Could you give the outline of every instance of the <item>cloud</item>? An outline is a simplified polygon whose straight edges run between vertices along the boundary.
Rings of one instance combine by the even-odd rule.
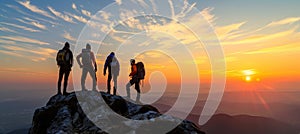
[[[65,31],[66,32],[62,35],[65,39],[75,42],[76,40],[77,39],[73,37],[69,34],[71,33],[69,33]]]
[[[31,22],[32,25],[41,29],[47,30],[45,29],[47,29],[45,25],[43,25],[38,22]]]
[[[66,13],[67,14],[80,22],[85,23],[89,22],[87,20],[87,19],[81,16],[75,15],[76,14]]]
[[[10,23],[0,22],[2,24],[3,24],[14,27],[25,30],[31,32],[40,32],[42,31],[38,30],[30,28],[23,26],[22,26],[15,24]]]
[[[77,10],[77,5],[76,7],[75,3],[72,3],[72,9]]]
[[[52,16],[45,11],[40,9],[39,8],[35,6],[30,4],[30,1],[23,1],[25,2],[19,1],[18,3],[22,5],[31,11],[42,15],[48,17],[52,19],[54,19],[56,18]]]
[[[266,54],[273,53],[271,54],[280,53],[284,53],[299,52],[300,50],[300,48],[297,43],[292,44],[284,45],[270,47],[264,48],[257,50],[245,52],[244,54]]]
[[[283,31],[275,33],[267,34],[256,34],[247,36],[241,39],[237,39],[228,41],[223,41],[222,44],[225,45],[247,45],[251,44],[256,43],[257,46],[257,43],[264,43],[269,44],[271,42],[275,42],[275,40],[287,38],[295,33],[293,29],[291,30]]]
[[[230,36],[229,32],[230,33],[236,30],[239,30],[241,26],[242,26],[247,22],[239,22],[241,23],[237,23],[224,26],[216,26],[215,28],[216,32],[218,35],[218,36],[221,40],[227,36]]]
[[[19,57],[26,58],[36,62],[40,61],[44,61],[48,58],[52,58],[56,53],[57,51],[53,49],[48,48],[36,47],[34,48],[36,49],[32,49],[32,46],[28,45],[18,46],[6,45],[2,46],[2,47],[6,49],[8,51],[2,50],[0,50],[0,52],[5,54],[14,56]]]
[[[267,25],[266,27],[272,27],[282,25],[290,24],[300,21],[300,17],[292,17],[290,18],[286,18],[278,21],[274,21]]]
[[[17,36],[0,36],[0,38],[8,40],[21,42],[33,44],[44,45],[49,45],[49,43],[33,39],[25,37]]]
[[[210,13],[215,9],[211,7],[209,7],[204,9],[200,12],[203,17],[210,23],[214,25],[216,24],[214,23],[217,18],[216,18],[214,14]]]
[[[0,39],[1,44],[15,44],[17,42],[6,40],[4,40]]]
[[[83,14],[88,17],[91,17],[91,13],[88,11],[83,9],[81,10],[82,14]]]
[[[118,5],[121,5],[122,4],[122,0],[115,0]]]
[[[30,19],[29,19],[31,22],[24,21],[24,20],[16,18],[18,19],[15,19],[23,23],[34,26],[40,29],[47,30],[47,27],[45,25],[41,24],[37,21]]]
[[[15,30],[10,29],[6,27],[0,27],[0,31],[8,32],[17,33]]]
[[[53,8],[49,6],[48,5],[48,9],[56,16],[62,19],[67,22],[74,23],[75,23],[72,18],[67,15],[65,15],[57,11]]]

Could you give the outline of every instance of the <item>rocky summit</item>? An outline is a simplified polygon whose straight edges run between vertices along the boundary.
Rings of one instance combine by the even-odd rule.
[[[34,114],[31,127],[29,131],[30,134],[53,134],[51,133],[60,134],[71,134],[75,133],[82,134],[102,134],[111,133],[120,134],[158,133],[181,134],[204,134],[196,125],[189,121],[166,115],[161,114],[156,108],[150,105],[137,104],[130,100],[126,100],[119,96],[107,94],[103,92],[87,91],[79,91],[77,92],[73,92],[67,95],[60,95],[58,94],[51,97],[45,106],[37,109]]]

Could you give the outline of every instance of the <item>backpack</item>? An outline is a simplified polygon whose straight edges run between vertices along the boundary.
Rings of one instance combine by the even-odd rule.
[[[61,49],[63,50],[59,50],[57,54],[56,61],[57,61],[57,65],[62,66],[62,65],[66,65],[67,64],[67,60],[68,62],[70,58],[69,55],[69,53],[67,53],[67,50]]]
[[[145,70],[143,62],[139,62],[136,64],[137,70],[137,78],[141,79],[142,81],[144,79],[145,75]]]
[[[92,65],[91,58],[91,51],[87,49],[82,49],[82,64],[85,65]]]

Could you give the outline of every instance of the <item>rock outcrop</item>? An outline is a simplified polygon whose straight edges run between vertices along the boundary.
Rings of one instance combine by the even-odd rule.
[[[78,133],[83,134],[93,134],[120,133],[124,134],[147,133],[158,133],[181,134],[189,134],[193,133],[198,134],[205,134],[199,130],[197,126],[191,122],[186,120],[182,120],[171,116],[160,114],[156,108],[150,105],[135,104],[131,101],[128,101],[119,96],[112,95],[102,92],[88,91],[72,93],[66,96],[60,95],[55,95],[51,97],[46,106],[36,109],[33,118],[32,125],[29,131],[30,134],[58,133],[63,134],[67,133],[68,134]]]

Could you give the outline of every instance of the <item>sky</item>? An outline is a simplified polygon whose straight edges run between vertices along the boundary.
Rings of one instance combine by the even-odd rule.
[[[296,0],[281,1],[277,0],[256,0],[248,1],[234,0],[228,1],[206,0],[200,1],[194,0],[186,1],[190,5],[176,7],[175,2],[170,0],[154,5],[151,1],[144,2],[140,0],[136,2],[146,8],[150,7],[151,11],[160,10],[164,12],[170,12],[172,18],[166,18],[159,16],[154,16],[130,18],[121,22],[112,21],[113,15],[106,12],[97,12],[115,2],[118,6],[131,2],[124,0],[105,0],[73,1],[69,0],[63,1],[56,0],[52,1],[42,0],[36,1],[11,0],[1,2],[0,9],[0,55],[1,59],[0,70],[1,89],[13,89],[20,90],[46,87],[55,89],[58,69],[55,62],[55,57],[58,50],[62,48],[65,41],[69,41],[76,57],[88,39],[94,50],[101,44],[100,50],[96,50],[97,56],[99,84],[104,88],[105,77],[102,76],[103,62],[110,51],[118,49],[117,57],[120,59],[122,68],[120,79],[124,82],[128,81],[129,62],[130,56],[135,55],[136,59],[146,63],[147,71],[147,80],[151,79],[158,83],[163,80],[177,84],[183,81],[198,82],[198,76],[202,83],[209,83],[212,73],[211,62],[204,46],[206,42],[212,42],[220,45],[224,53],[224,59],[218,59],[226,62],[226,91],[238,90],[247,85],[255,86],[258,90],[287,91],[299,91],[300,81],[300,65],[298,61],[300,54],[300,31],[299,27],[300,19],[298,6],[300,2]],[[111,25],[116,25],[101,43],[99,37],[103,33],[108,31]],[[121,19],[136,12],[124,10],[119,14]],[[142,48],[146,48],[153,45],[156,50],[138,53]],[[192,30],[201,33],[201,43],[196,37]],[[197,8],[201,16],[194,11],[188,11],[192,8]],[[90,28],[89,34],[81,34]],[[74,70],[79,70],[76,61]],[[163,72],[156,75],[150,75],[154,72]],[[76,81],[79,75],[72,74]],[[185,25],[174,20],[182,20]],[[186,25],[193,28],[189,30]],[[178,11],[184,11],[181,15]],[[181,79],[181,75],[187,75]],[[98,16],[101,20],[97,21]]]

